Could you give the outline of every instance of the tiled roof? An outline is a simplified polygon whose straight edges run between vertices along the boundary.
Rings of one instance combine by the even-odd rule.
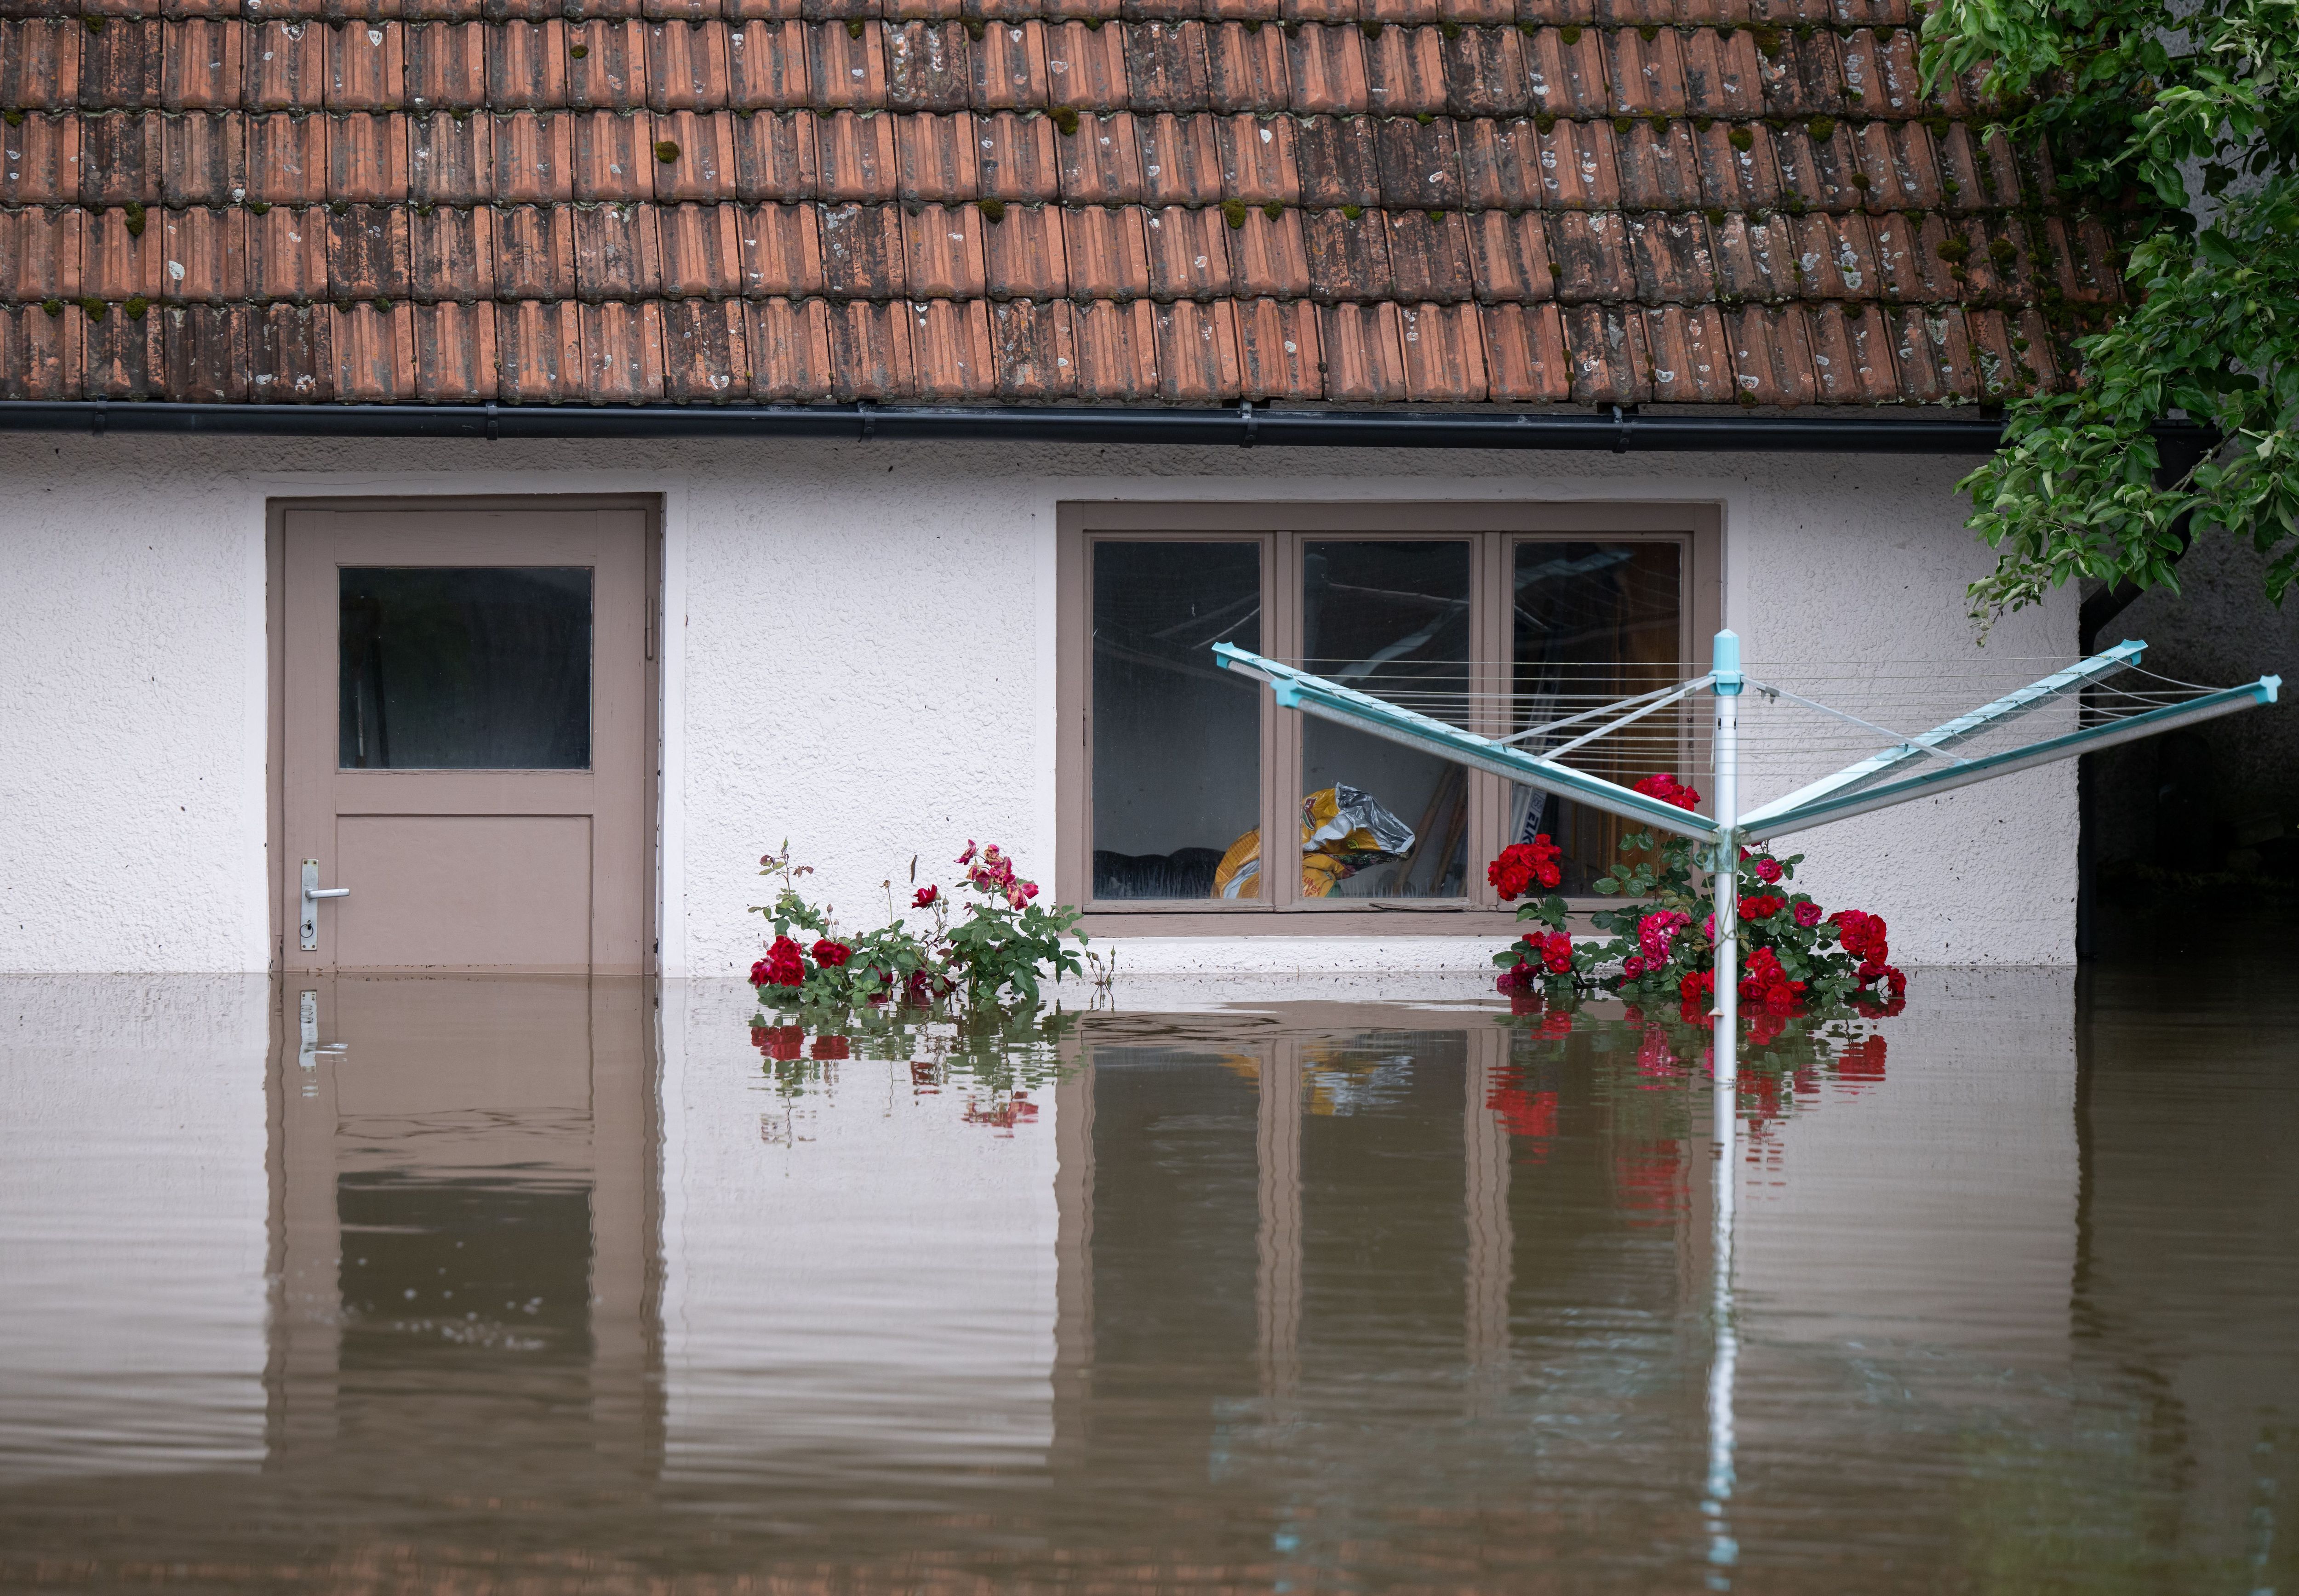
[[[1210,404],[1245,399],[1346,404],[1839,403],[1975,401],[2062,377],[2069,318],[2121,293],[2110,228],[2056,206],[2047,161],[1988,134],[1971,83],[1922,98],[1905,0],[152,0],[165,14],[0,0],[0,398],[679,403],[825,400]]]

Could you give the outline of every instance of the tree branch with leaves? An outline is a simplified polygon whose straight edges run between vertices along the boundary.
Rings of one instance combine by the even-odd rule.
[[[2266,594],[2278,605],[2299,568],[2299,0],[2171,5],[2154,0],[1941,0],[1923,19],[1924,67],[1934,81],[1985,66],[1985,89],[2004,106],[2006,134],[2048,147],[2064,200],[2121,217],[2131,244],[2124,275],[2131,302],[2072,342],[2080,363],[2075,389],[2013,400],[2000,451],[1959,484],[1976,506],[1971,524],[1997,553],[1996,569],[1970,589],[1975,615],[1986,618],[2034,603],[2072,577],[2178,589],[2174,566],[2191,537],[2215,533],[2245,540],[2267,558]],[[2219,445],[2177,480],[2158,481],[2161,459],[2150,424],[2180,414],[2215,431]]]

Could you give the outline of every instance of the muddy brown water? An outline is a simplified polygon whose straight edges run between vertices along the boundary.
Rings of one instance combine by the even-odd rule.
[[[2293,982],[2258,950],[2068,972],[1920,973],[1909,1007],[1744,1096],[1729,1230],[1719,1226],[1706,1079],[1656,1028],[1598,1005],[1565,1021],[1473,1002],[1127,1001],[1041,1032],[965,1043],[934,1027],[845,1038],[751,1023],[747,994],[706,984],[321,980],[307,1038],[295,988],[240,980],[12,980],[0,999],[0,1589],[524,1592],[1172,1591],[2299,1592],[2299,1098]]]

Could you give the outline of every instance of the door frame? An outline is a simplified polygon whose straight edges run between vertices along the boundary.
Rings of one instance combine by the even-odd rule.
[[[285,840],[286,517],[293,510],[426,512],[501,509],[636,509],[644,517],[643,583],[643,744],[653,763],[642,793],[647,889],[642,895],[642,937],[647,976],[660,974],[663,865],[662,790],[664,767],[662,726],[664,549],[662,497],[653,493],[386,495],[304,495],[273,497],[266,500],[265,532],[267,879],[270,942],[270,970],[285,970],[286,851]]]

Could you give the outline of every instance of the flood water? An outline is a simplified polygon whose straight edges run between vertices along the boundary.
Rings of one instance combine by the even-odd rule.
[[[0,997],[0,1589],[388,1592],[1565,1591],[2299,1592],[2299,1095],[2293,985],[2264,957],[2059,972],[1919,973],[1908,1008],[1746,1092],[1720,1225],[1706,1078],[1618,1005],[1530,1016],[1470,995],[1382,1007],[1313,994],[1133,993],[1053,1027],[968,1041],[937,1027],[838,1038],[752,1023],[748,992],[729,986],[328,980],[303,996],[259,979],[12,979]]]

